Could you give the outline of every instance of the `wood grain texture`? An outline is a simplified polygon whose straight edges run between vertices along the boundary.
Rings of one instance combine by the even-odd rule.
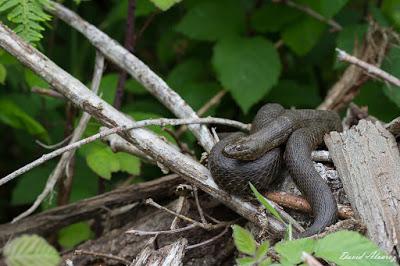
[[[342,133],[333,132],[325,136],[325,140],[340,177],[342,179],[346,193],[356,213],[367,226],[368,236],[384,250],[390,254],[399,256],[400,246],[399,240],[400,236],[400,188],[399,184],[400,178],[400,157],[395,138],[379,123],[373,123],[365,120],[361,120],[358,125]]]

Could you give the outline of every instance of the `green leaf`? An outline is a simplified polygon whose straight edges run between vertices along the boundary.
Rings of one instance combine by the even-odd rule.
[[[244,31],[245,23],[245,14],[240,1],[236,0],[220,0],[218,1],[212,0],[201,1],[187,12],[180,23],[178,24],[176,29],[180,32],[193,39],[199,40],[212,41],[219,40],[231,35],[235,35]]]
[[[296,54],[300,55],[304,55],[310,51],[316,44],[327,26],[320,22],[310,17],[307,17],[303,19],[294,23],[288,27],[285,28],[282,33],[282,39]]]
[[[96,173],[101,177],[110,180],[112,172],[117,172],[120,168],[119,161],[113,152],[108,148],[104,148],[94,147],[87,155],[86,160],[89,167]]]
[[[280,80],[278,84],[272,88],[266,99],[269,102],[278,102],[286,108],[290,108],[294,106],[297,108],[315,108],[322,100],[319,93],[318,89],[315,85],[311,84],[302,84],[297,81],[291,80]]]
[[[108,103],[113,104],[113,103],[115,96],[118,80],[118,74],[107,74],[102,77],[101,82],[99,88],[99,94],[103,100],[104,100]]]
[[[250,255],[254,255],[256,251],[256,241],[255,241],[253,236],[249,231],[242,227],[238,225],[232,225],[233,232],[233,236],[236,248],[241,252]]]
[[[58,253],[55,248],[48,244],[46,240],[40,236],[34,235],[24,235],[14,239],[5,246],[3,252],[5,259],[7,265],[12,266],[55,266],[60,263],[61,259]]]
[[[268,3],[261,8],[256,10],[255,11],[251,19],[251,24],[253,28],[257,31],[262,33],[273,32],[277,32],[283,29],[287,25],[294,21],[300,17],[301,17],[302,13],[295,9],[291,8],[286,5],[282,4],[278,4]]]
[[[272,265],[272,259],[270,258],[268,258],[264,260],[259,263],[258,266],[265,266]]]
[[[25,80],[30,87],[36,87],[45,88],[49,88],[49,87],[48,83],[36,74],[29,69],[26,68],[24,72]]]
[[[237,264],[241,266],[249,266],[256,265],[256,261],[255,258],[251,257],[242,257],[244,258],[240,258],[236,259]]]
[[[47,132],[42,125],[26,113],[17,105],[13,102],[7,99],[0,99],[0,121],[14,128],[22,129],[35,136],[43,140],[48,140],[49,137]]]
[[[80,243],[90,239],[92,233],[89,224],[86,222],[81,222],[79,223],[75,223],[61,229],[58,233],[58,241],[61,246],[68,249],[74,247]]]
[[[264,241],[257,249],[255,256],[256,259],[259,260],[263,259],[266,255],[269,247],[269,243],[268,241]]]
[[[381,7],[383,14],[394,24],[397,29],[400,29],[400,1],[396,0],[384,0]]]
[[[252,106],[264,97],[277,82],[281,71],[281,63],[277,52],[272,43],[267,40],[260,37],[249,39],[235,38],[218,42],[214,48],[214,52],[212,61],[219,80],[226,89],[230,91],[234,99],[246,114]]]
[[[183,0],[149,0],[152,2],[159,8],[164,11],[168,10],[169,8],[178,3],[182,1]]]
[[[107,17],[106,18],[102,23],[100,27],[100,28],[104,28],[108,27],[113,24],[126,19],[127,15],[128,5],[128,0],[118,0],[118,3],[116,3],[112,5],[112,9],[107,13]],[[150,13],[155,11],[156,9],[154,5],[148,0],[137,0],[136,3],[135,16],[136,18],[149,15]]]
[[[382,65],[382,69],[394,76],[398,78],[400,78],[400,48],[398,47],[394,47],[392,48],[391,48],[387,56],[386,56]],[[385,94],[386,94],[388,98],[394,102],[399,108],[400,106],[400,87],[395,86],[387,83],[382,86]]]
[[[143,95],[148,94],[148,92],[139,82],[134,79],[129,79],[128,81],[127,79],[125,86],[125,90],[128,92],[134,93],[136,95]]]
[[[4,84],[6,79],[7,73],[7,71],[4,65],[2,64],[0,64],[0,84]]]
[[[383,266],[395,265],[393,258],[387,255],[382,251],[371,241],[357,232],[347,231],[340,231],[328,235],[325,237],[317,241],[315,247],[315,256],[322,258],[328,261],[333,262],[340,266],[355,266],[359,265],[366,266],[366,265]]]
[[[12,189],[11,204],[16,205],[31,204],[36,198],[40,193],[42,191],[51,172],[54,167],[53,163],[50,162],[46,164],[36,167],[28,172],[19,177],[16,186]]]
[[[268,201],[264,196],[260,194],[254,186],[250,183],[249,182],[250,187],[258,201],[276,218],[282,222],[284,223],[284,221],[279,214],[275,209]]]
[[[114,155],[116,156],[118,160],[120,165],[119,170],[122,171],[126,172],[132,175],[139,175],[140,173],[140,169],[141,163],[140,159],[132,155],[126,153],[120,152],[119,152]]]
[[[396,87],[391,87],[395,93],[391,96],[385,91],[390,89],[386,87],[381,81],[370,81],[361,86],[359,94],[355,97],[354,101],[357,105],[362,106],[368,106],[368,113],[374,116],[383,121],[388,122],[397,117],[399,112],[399,106],[395,104],[394,100],[390,98],[397,95]],[[386,108],[382,108],[383,105]]]
[[[289,262],[289,263],[293,264],[297,264],[301,262],[302,262],[302,253],[305,252],[312,254],[314,250],[315,242],[315,240],[307,238],[302,238],[304,239],[299,239],[290,241],[286,241],[277,243],[274,248],[281,256],[283,261]]]
[[[346,27],[340,32],[337,38],[336,46],[341,49],[351,54],[353,53],[356,44],[360,45],[362,43],[364,34],[367,32],[368,26],[369,25],[363,24],[354,24]],[[337,60],[336,59],[335,68],[342,66],[346,66],[348,65],[343,62],[341,62]]]
[[[166,81],[173,89],[177,91],[186,84],[188,84],[196,82],[200,82],[206,78],[208,73],[206,63],[196,58],[192,58],[182,62],[174,67],[169,74]]]
[[[283,29],[282,34],[282,38],[287,45],[298,55],[304,55],[310,51],[316,44],[322,35],[327,26],[326,24],[316,19],[305,14],[303,14],[303,18],[295,21],[288,26]],[[332,18],[347,2],[349,0],[318,1],[320,0],[303,0],[301,1],[295,1],[304,6],[307,6],[323,16],[328,19]]]

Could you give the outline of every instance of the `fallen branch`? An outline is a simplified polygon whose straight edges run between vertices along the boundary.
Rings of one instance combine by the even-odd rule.
[[[154,96],[179,118],[198,118],[194,110],[173,90],[168,86],[166,82],[157,75],[144,63],[122,46],[103,32],[83,19],[75,13],[63,6],[55,2],[51,2],[51,7],[47,10],[83,34],[92,44],[97,49],[103,53],[106,58],[128,73],[140,83]],[[215,143],[209,131],[206,127],[192,124],[189,128],[197,138],[204,149],[209,152]]]
[[[89,137],[73,143],[56,150],[50,153],[42,155],[40,158],[30,163],[8,175],[0,180],[0,186],[25,173],[41,164],[66,152],[74,150],[82,146],[112,134],[119,133],[130,130],[155,125],[161,126],[172,125],[204,124],[219,124],[226,125],[238,128],[244,130],[248,130],[250,126],[240,122],[228,119],[208,117],[209,118],[200,118],[178,119],[172,119],[164,118],[143,120],[141,121],[135,122],[129,127],[121,126],[102,131],[96,134]]]
[[[377,67],[373,65],[363,61],[354,56],[350,55],[344,51],[338,48],[335,49],[338,53],[338,58],[340,61],[344,61],[357,66],[364,70],[369,75],[373,75],[373,76],[381,79],[393,85],[400,87],[400,80],[392,75]]]
[[[155,180],[116,189],[112,191],[74,203],[58,207],[30,216],[29,218],[20,220],[12,224],[10,223],[0,225],[0,247],[10,238],[21,234],[32,233],[43,235],[45,236],[51,234],[65,226],[78,222],[88,220],[103,214],[107,214],[113,211],[112,209],[145,199],[151,197],[155,199],[160,200],[173,196],[173,188],[181,183],[182,179],[176,174],[166,176],[162,177]]]
[[[75,153],[75,149],[63,153],[57,165],[53,171],[50,175],[46,183],[44,190],[39,195],[36,199],[32,206],[27,210],[14,218],[12,222],[15,222],[23,218],[28,216],[34,212],[38,208],[42,202],[53,190],[56,184],[64,175],[68,178],[72,178],[72,174],[68,172],[69,167],[68,167]],[[92,81],[91,90],[95,93],[99,92],[98,91],[104,68],[104,58],[101,54],[97,52],[96,54],[94,72]],[[88,123],[90,119],[90,115],[88,113],[84,112],[77,126],[74,131],[70,140],[69,145],[73,144],[80,139],[85,130]],[[1,179],[0,184],[1,186]]]

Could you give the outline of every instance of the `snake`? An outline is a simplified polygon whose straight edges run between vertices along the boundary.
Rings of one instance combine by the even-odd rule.
[[[208,160],[208,167],[217,185],[232,195],[241,196],[250,195],[249,181],[261,192],[267,191],[270,186],[277,179],[285,164],[289,173],[297,187],[310,204],[314,218],[313,223],[303,232],[298,237],[305,237],[320,233],[328,226],[332,225],[337,219],[337,206],[336,201],[328,185],[322,178],[315,169],[311,157],[311,152],[323,142],[324,135],[332,131],[342,131],[342,126],[340,118],[336,112],[327,110],[299,109],[285,109],[278,103],[268,103],[261,107],[254,118],[249,133],[238,132],[232,133],[215,144],[210,152]]]

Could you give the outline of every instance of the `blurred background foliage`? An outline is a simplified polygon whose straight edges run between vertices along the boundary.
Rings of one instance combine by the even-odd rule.
[[[341,26],[341,30],[333,31],[331,26],[314,18],[283,2],[263,0],[207,0],[159,1],[136,0],[135,21],[136,44],[134,54],[147,64],[197,111],[222,89],[227,91],[220,104],[210,109],[204,114],[250,122],[258,108],[267,102],[278,102],[288,108],[315,108],[322,102],[331,86],[335,83],[346,68],[347,64],[336,62],[335,46],[352,53],[356,43],[361,43],[368,26],[367,18],[372,18],[382,26],[392,28],[396,31],[400,29],[400,0],[322,0],[299,0],[291,2],[309,7],[327,19],[333,19]],[[75,109],[71,119],[71,107],[63,100],[32,93],[31,88],[36,87],[50,89],[46,83],[4,51],[0,50],[0,130],[1,134],[0,173],[3,176],[50,151],[36,144],[37,140],[47,144],[53,144],[65,139],[80,117],[79,111]],[[137,158],[121,153],[114,154],[104,143],[96,142],[85,146],[78,151],[75,160],[75,174],[70,202],[96,195],[98,191],[97,179],[106,179],[106,190],[131,183],[156,178],[163,174],[157,167],[142,162]],[[58,19],[49,17],[45,12],[38,18],[22,14],[42,28],[19,29],[19,33],[57,64],[89,86],[93,69],[95,50],[84,37]],[[0,222],[6,222],[30,206],[43,187],[55,164],[54,160],[35,169],[0,188]],[[122,44],[124,39],[128,5],[128,0],[69,1],[63,3]],[[367,81],[353,101],[357,104],[368,107],[370,114],[385,122],[399,116],[400,90],[377,81]],[[136,81],[128,78],[125,88],[122,110],[136,119],[175,117]],[[63,229],[59,234],[59,243],[67,248],[93,235],[88,226],[81,223]],[[109,62],[100,87],[101,97],[112,105],[114,99],[120,70]],[[21,2],[31,2],[44,3],[44,0],[0,0],[0,20],[17,31],[18,24],[27,24],[10,15]],[[394,75],[400,76],[400,49],[394,44],[383,62],[383,68]],[[201,151],[192,134],[186,132],[181,139],[200,155]],[[91,121],[84,136],[96,133],[100,125],[96,121]],[[56,193],[42,206],[41,210],[57,205]],[[157,127],[152,127],[154,131],[165,136],[169,141],[174,141],[170,134]],[[17,2],[14,7],[5,7],[10,2]]]

